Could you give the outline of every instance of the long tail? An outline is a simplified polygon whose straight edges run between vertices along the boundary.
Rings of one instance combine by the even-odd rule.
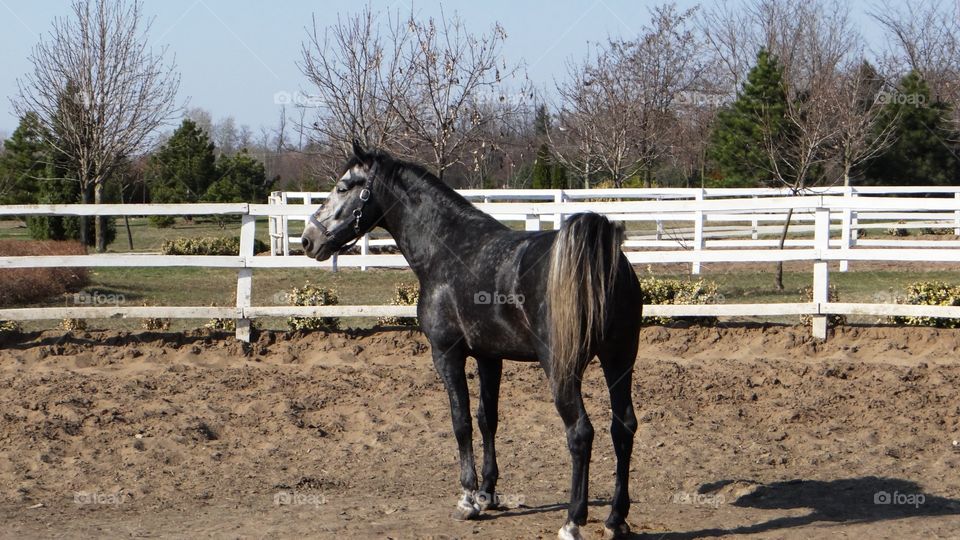
[[[623,227],[598,214],[584,213],[572,216],[562,224],[551,251],[547,290],[550,330],[549,334],[552,357],[552,377],[555,388],[563,388],[578,376],[583,357],[592,350],[593,340],[602,337],[606,324],[607,302],[616,279],[623,234]]]

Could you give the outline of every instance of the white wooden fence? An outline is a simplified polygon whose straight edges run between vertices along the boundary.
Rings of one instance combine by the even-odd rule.
[[[794,195],[787,189],[726,188],[704,189],[679,188],[636,189],[512,190],[459,190],[461,194],[501,221],[523,222],[526,230],[539,230],[544,227],[558,229],[565,215],[590,210],[609,214],[626,222],[653,222],[654,226],[649,234],[633,230],[625,243],[625,250],[658,249],[761,248],[777,247],[789,207],[770,207],[762,205],[674,206],[668,212],[660,203],[690,201],[769,199]],[[861,231],[892,229],[951,228],[955,236],[960,236],[960,212],[905,210],[865,207],[861,211],[852,205],[840,213],[830,226],[838,233],[830,242],[832,247],[890,247],[905,248],[960,247],[960,240],[868,239],[859,239]],[[803,196],[825,195],[876,200],[882,196],[927,195],[960,199],[960,187],[907,186],[903,187],[835,187],[807,189]],[[289,255],[291,245],[299,249],[301,231],[306,217],[276,213],[269,221],[272,255]],[[813,212],[795,212],[791,219],[790,236],[785,242],[785,247],[814,247]],[[284,206],[296,201],[309,206],[322,204],[328,192],[273,192],[268,204]],[[396,246],[389,237],[375,238],[367,234],[358,243],[361,255],[371,255],[371,247]],[[622,210],[611,202],[647,202],[635,212]],[[691,262],[692,274],[699,274],[702,261]],[[839,266],[840,271],[848,271],[848,261],[842,260]],[[362,268],[367,268],[364,259],[354,261]],[[290,222],[297,224],[291,231]],[[525,207],[518,203],[532,203]]]
[[[737,316],[768,317],[812,315],[814,336],[825,339],[829,314],[888,316],[960,317],[960,307],[923,306],[869,303],[828,302],[829,261],[873,261],[960,262],[960,240],[857,240],[853,231],[871,226],[857,221],[876,220],[909,221],[897,227],[960,225],[960,198],[863,197],[853,193],[783,197],[773,193],[717,199],[707,190],[691,200],[665,195],[659,200],[622,200],[584,203],[583,198],[601,198],[594,189],[590,196],[576,192],[561,203],[534,192],[529,195],[545,198],[522,202],[478,202],[479,208],[504,221],[523,220],[528,229],[539,228],[542,221],[552,221],[555,226],[564,216],[583,211],[595,211],[617,220],[661,223],[692,222],[692,242],[666,237],[659,227],[650,239],[632,237],[627,242],[626,257],[635,264],[690,263],[696,273],[702,263],[805,261],[813,266],[813,301],[800,303],[683,305],[645,305],[644,314],[652,316]],[[233,268],[238,271],[235,305],[228,307],[82,307],[12,308],[0,307],[0,320],[135,317],[194,318],[236,318],[238,339],[249,340],[251,318],[281,316],[415,316],[414,306],[253,306],[251,299],[254,271],[263,268],[302,268],[331,269],[331,260],[319,263],[306,257],[254,257],[256,217],[267,217],[273,234],[286,233],[286,223],[303,219],[317,208],[315,204],[198,204],[194,205],[54,205],[0,206],[0,216],[71,215],[141,216],[146,215],[240,215],[240,253],[236,256],[168,256],[156,254],[100,254],[69,256],[32,256],[0,257],[0,268],[79,267],[182,267]],[[791,208],[795,219],[812,234],[812,238],[791,238],[782,251],[771,241],[760,238],[763,222],[780,223]],[[339,266],[368,267],[407,267],[402,254],[367,254],[339,256]],[[746,222],[757,232],[746,239],[708,239],[707,222]],[[500,192],[467,192],[493,201],[507,195]]]

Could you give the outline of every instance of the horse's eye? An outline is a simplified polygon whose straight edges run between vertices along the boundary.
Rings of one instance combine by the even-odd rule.
[[[348,189],[347,187],[340,185],[339,185],[336,187],[336,191],[339,193],[344,193],[349,190]]]

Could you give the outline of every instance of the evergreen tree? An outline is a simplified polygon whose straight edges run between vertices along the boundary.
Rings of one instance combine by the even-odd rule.
[[[893,124],[894,143],[871,163],[866,172],[866,180],[871,183],[894,185],[948,185],[958,182],[957,143],[958,135],[950,129],[949,117],[951,113],[950,106],[942,102],[932,102],[929,88],[918,72],[914,71],[902,78],[899,91],[885,95],[886,102],[878,120],[878,127]]]
[[[217,164],[218,179],[210,185],[203,197],[204,201],[224,203],[237,202],[265,203],[275,179],[267,180],[263,163],[250,156],[245,149],[232,156],[222,155]]]
[[[534,162],[532,176],[532,187],[535,189],[549,189],[554,186],[552,184],[553,167],[550,152],[548,147],[545,143],[540,145]]]
[[[560,161],[554,163],[551,173],[552,181],[552,187],[555,189],[568,189],[567,180],[567,169]]]
[[[66,159],[48,147],[42,161],[46,162],[44,166],[42,177],[36,180],[34,195],[30,203],[43,204],[77,204],[81,202],[81,188],[75,174],[71,173]],[[87,246],[95,246],[95,222],[91,219],[83,220],[77,216],[29,216],[26,221],[32,238],[42,240],[75,240],[82,241],[81,228],[85,223],[87,229]],[[106,245],[112,243],[116,236],[115,219],[109,218],[104,220],[104,229]]]
[[[218,175],[213,143],[209,139],[207,135],[193,120],[184,119],[182,123],[163,146],[149,159],[145,176],[153,202],[170,203],[194,203],[200,201]]]
[[[546,105],[542,104],[536,108],[534,123],[534,129],[535,135],[539,138],[545,138],[550,126],[550,117]]]
[[[708,149],[708,155],[716,167],[721,179],[713,184],[728,187],[742,186],[747,187],[755,186],[762,180],[769,177],[772,166],[768,153],[764,150],[769,142],[788,137],[788,130],[785,116],[787,109],[787,97],[783,81],[783,68],[776,56],[772,55],[764,49],[758,51],[756,64],[751,70],[736,100],[728,107],[719,111]]]
[[[18,126],[11,137],[4,142],[4,151],[0,156],[0,174],[4,179],[5,187],[0,193],[0,204],[28,204],[36,202],[38,179],[43,177],[45,168],[44,162],[48,149],[43,138],[42,127],[36,114],[31,112],[22,117]]]

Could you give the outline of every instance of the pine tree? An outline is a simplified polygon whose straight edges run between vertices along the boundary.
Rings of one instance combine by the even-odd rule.
[[[28,204],[36,202],[38,179],[44,176],[44,162],[48,149],[44,141],[41,125],[35,113],[26,113],[9,140],[4,141],[4,151],[0,156],[0,174],[5,180],[5,188],[0,194],[0,204]]]
[[[535,189],[550,189],[552,187],[552,177],[553,173],[552,160],[548,146],[544,143],[539,147],[533,167],[532,178],[532,187]]]
[[[244,149],[232,156],[222,155],[217,164],[218,179],[210,185],[203,197],[204,201],[225,203],[234,202],[250,202],[265,203],[272,185],[275,180],[267,181],[263,163],[250,156],[248,152]]]
[[[36,180],[34,196],[30,202],[38,204],[79,204],[81,200],[81,188],[75,174],[71,173],[66,158],[47,147],[40,163],[44,163],[42,176]],[[29,216],[26,221],[32,238],[42,240],[75,240],[82,241],[81,228],[85,223],[87,229],[87,247],[95,246],[95,224],[93,219],[83,220],[76,216]],[[108,218],[103,221],[106,245],[112,243],[116,236],[116,227],[114,218]]]
[[[716,167],[721,179],[713,184],[729,187],[739,186],[752,187],[769,177],[772,166],[769,155],[765,150],[767,143],[789,136],[785,116],[787,109],[787,97],[783,81],[783,68],[777,57],[762,49],[758,52],[756,64],[751,70],[737,98],[733,104],[718,113],[716,126],[711,135],[708,155]]]
[[[153,202],[172,203],[194,203],[201,200],[209,187],[217,178],[217,170],[214,145],[203,130],[193,120],[184,119],[182,123],[163,146],[149,159],[145,176]]]
[[[887,102],[878,119],[878,127],[893,124],[894,143],[871,163],[866,172],[866,180],[871,183],[893,185],[948,185],[958,181],[957,143],[958,135],[950,129],[949,117],[951,113],[950,106],[942,102],[932,102],[929,88],[918,72],[914,71],[902,78],[899,91],[884,95]]]
[[[552,179],[552,185],[554,189],[568,189],[567,171],[566,167],[560,162],[555,162],[551,173]]]

